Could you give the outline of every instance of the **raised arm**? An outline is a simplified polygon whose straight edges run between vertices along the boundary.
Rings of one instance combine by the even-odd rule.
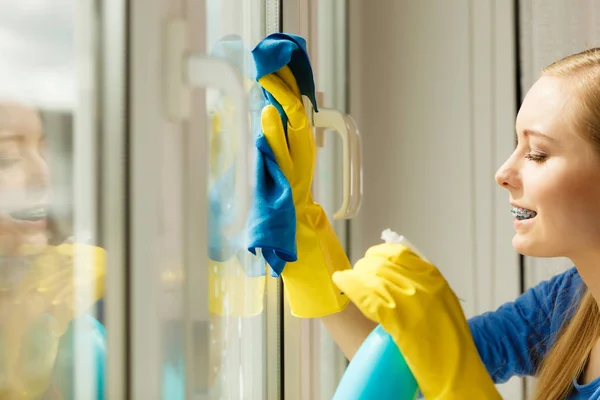
[[[324,325],[340,349],[349,360],[351,360],[361,345],[367,337],[373,330],[377,324],[366,317],[362,313],[353,303],[349,303],[342,311],[320,318]]]

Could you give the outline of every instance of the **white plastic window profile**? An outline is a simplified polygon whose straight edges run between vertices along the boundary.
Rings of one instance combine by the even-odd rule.
[[[360,135],[357,126],[352,117],[336,109],[320,108],[319,112],[315,112],[311,102],[306,96],[302,96],[305,109],[313,128],[321,128],[330,129],[338,133],[342,140],[343,160],[343,197],[342,204],[333,216],[334,219],[350,219],[357,215],[362,201],[362,145]],[[317,143],[322,143],[323,141],[317,138]]]

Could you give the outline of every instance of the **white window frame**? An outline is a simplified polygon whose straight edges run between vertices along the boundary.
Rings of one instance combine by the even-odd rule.
[[[126,149],[127,125],[127,82],[126,77],[127,55],[127,11],[126,0],[105,0],[100,7],[102,47],[101,52],[101,81],[102,104],[100,118],[101,185],[100,198],[101,206],[100,233],[101,243],[107,251],[106,261],[109,268],[106,278],[105,317],[107,329],[107,348],[105,368],[105,393],[109,394],[110,398],[121,399],[126,397],[127,319],[126,284],[127,280],[126,207],[126,177],[128,170]]]
[[[124,398],[126,385],[125,377],[126,353],[126,247],[125,238],[126,216],[125,212],[126,158],[126,73],[126,4],[125,0],[108,0],[99,4],[89,0],[74,3],[76,10],[75,17],[77,100],[74,110],[73,154],[74,188],[74,237],[76,241],[98,244],[107,250],[107,267],[104,302],[107,347],[105,355],[104,392],[115,398]],[[88,398],[95,396],[98,384],[94,356],[89,350],[89,344],[85,328],[75,321],[75,349],[74,388],[76,398]],[[85,264],[77,265],[76,274],[91,274]],[[90,293],[82,292],[78,296],[90,296]]]
[[[284,393],[286,399],[320,399],[324,395],[331,396],[331,382],[323,383],[323,378],[338,382],[345,370],[347,361],[339,349],[332,350],[331,344],[324,345],[325,328],[319,319],[300,319],[292,316],[286,300],[284,306]],[[282,27],[284,32],[297,34],[306,40],[318,92],[322,90],[332,94],[332,99],[324,99],[327,106],[345,111],[346,99],[344,74],[335,74],[326,67],[320,68],[319,42],[333,43],[347,33],[335,31],[336,27],[327,25],[318,19],[319,0],[285,0],[282,9]],[[320,149],[317,170],[322,169],[331,174],[333,183],[338,187],[326,191],[319,187],[319,173],[315,173],[313,192],[320,203],[334,211],[342,201],[341,185],[342,181],[341,144],[333,135],[326,135],[325,140],[326,146]],[[334,221],[333,225],[342,243],[346,242],[348,221]],[[326,373],[320,370],[326,356],[331,360],[331,370]],[[345,1],[335,1],[337,5],[329,4],[333,9],[345,11]],[[319,78],[324,82],[319,85]]]

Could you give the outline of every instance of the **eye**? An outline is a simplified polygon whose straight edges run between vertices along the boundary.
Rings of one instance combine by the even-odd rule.
[[[24,159],[20,156],[16,155],[9,155],[3,156],[5,155],[0,155],[0,169],[5,169],[10,167],[18,163]]]
[[[548,157],[544,154],[538,153],[534,153],[530,152],[525,155],[525,158],[531,161],[538,163],[544,162],[547,158]]]

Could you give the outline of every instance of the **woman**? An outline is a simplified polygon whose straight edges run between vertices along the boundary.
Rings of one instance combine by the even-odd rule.
[[[538,400],[569,399],[600,399],[600,316],[598,305],[600,295],[600,49],[592,49],[565,58],[546,67],[525,98],[517,117],[516,126],[518,146],[496,175],[497,184],[508,190],[516,231],[512,244],[520,254],[538,257],[567,257],[577,266],[529,290],[515,301],[504,305],[497,310],[471,319],[469,325],[480,356],[495,383],[506,382],[511,376],[538,376],[534,398]],[[324,323],[344,353],[351,358],[374,325],[353,304],[339,313],[323,318]]]
[[[24,244],[43,246],[48,243],[46,214],[49,198],[49,175],[48,166],[44,156],[44,140],[41,119],[36,111],[28,107],[10,103],[0,104],[0,194],[0,251],[3,256],[16,256]]]
[[[0,108],[0,399],[72,399],[72,356],[70,323],[81,310],[87,309],[103,295],[104,251],[98,247],[66,244],[54,246],[50,243],[51,235],[48,219],[50,192],[49,166],[45,158],[44,129],[39,113],[34,108],[12,102],[2,102]],[[78,291],[91,294],[75,306],[74,265],[75,252],[88,256],[92,272],[89,277],[78,279]],[[90,333],[90,349],[100,355],[104,345],[103,328],[96,320],[83,318],[81,328]]]

